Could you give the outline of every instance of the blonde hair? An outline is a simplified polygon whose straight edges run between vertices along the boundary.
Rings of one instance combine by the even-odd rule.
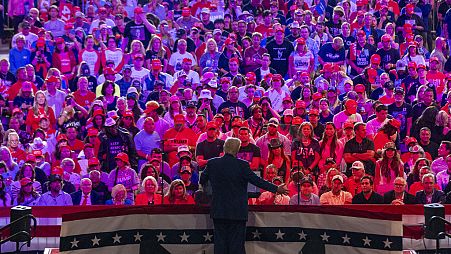
[[[156,179],[152,176],[148,176],[144,178],[142,182],[142,188],[145,188],[146,182],[150,180],[157,189],[158,187],[158,185]]]
[[[436,118],[435,125],[438,126],[444,127],[448,126],[449,121],[449,117],[448,115],[445,111],[441,110],[440,110],[437,115]]]
[[[112,188],[111,195],[113,199],[115,198],[118,192],[123,191],[124,191],[126,195],[127,193],[125,186],[122,184],[118,184],[116,185]]]

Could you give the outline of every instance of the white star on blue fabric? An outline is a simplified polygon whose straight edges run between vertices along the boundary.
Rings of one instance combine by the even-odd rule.
[[[260,239],[260,235],[263,233],[261,233],[257,230],[253,232],[252,232],[254,240],[255,239]]]
[[[121,240],[122,236],[119,236],[116,232],[116,234],[113,238],[114,242],[113,240],[113,243],[120,243],[120,238]]]
[[[300,236],[299,240],[306,240],[307,233],[306,235],[303,230],[299,233],[298,232],[299,238]]]
[[[138,231],[135,236],[134,234],[135,242],[139,241],[140,242],[141,241],[141,237],[144,235],[141,235]]]
[[[352,239],[348,237],[346,233],[344,237],[342,237],[343,241],[343,244],[347,243],[350,244],[350,239]]]
[[[364,246],[370,246],[370,242],[373,241],[369,239],[367,235],[364,240],[363,238],[362,241],[364,241]]]
[[[322,239],[322,241],[328,242],[328,238],[331,237],[327,235],[325,231],[323,235],[320,235]]]
[[[79,241],[75,240],[77,239],[75,237],[74,239],[71,243],[70,241],[71,245],[71,248],[73,248],[77,247],[78,249],[78,245]]]
[[[205,240],[205,242],[209,241],[210,243],[212,240],[213,235],[210,235],[208,231],[206,235],[203,235],[203,236]]]
[[[159,239],[156,240],[159,242],[162,241],[160,242],[165,242],[165,239],[166,235],[163,235],[161,231],[160,234],[155,236]]]
[[[95,245],[100,246],[100,243],[99,243],[101,239],[99,237],[98,239],[96,235],[92,240],[91,238],[92,244],[92,246],[97,246]]]
[[[390,239],[387,238],[384,242],[383,240],[384,246],[384,248],[389,248],[390,250],[392,242],[388,240]]]
[[[279,239],[283,240],[283,235],[284,237],[285,233],[281,232],[280,228],[276,234],[275,232],[276,238],[276,240]]]
[[[180,239],[181,237],[181,242],[182,242],[186,241],[188,244],[188,239],[190,236],[191,235],[187,235],[184,231],[183,234],[184,235],[179,235]]]

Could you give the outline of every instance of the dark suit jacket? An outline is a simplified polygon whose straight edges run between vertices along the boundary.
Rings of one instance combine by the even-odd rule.
[[[277,192],[277,186],[264,180],[251,171],[248,162],[234,157],[232,155],[226,154],[226,155],[208,160],[205,170],[201,173],[200,183],[203,184],[210,180],[213,195],[211,209],[211,217],[214,219],[239,220],[247,220],[248,216],[248,198],[247,187],[249,183],[266,190],[273,192]]]
[[[82,198],[82,191],[80,190],[71,194],[73,205],[80,205]],[[90,195],[91,201],[91,205],[103,205],[103,204],[100,200],[99,196],[96,191],[91,191]]]
[[[442,191],[438,190],[434,190],[434,192],[432,196],[432,203],[440,203],[444,197],[445,195]],[[426,195],[424,191],[424,190],[416,192],[416,196],[417,202],[420,204],[427,204],[426,199]]]
[[[405,191],[404,192],[404,204],[416,204],[418,203],[415,196]],[[384,204],[391,204],[391,203],[395,198],[395,194],[394,190],[393,190],[386,192],[384,195]]]

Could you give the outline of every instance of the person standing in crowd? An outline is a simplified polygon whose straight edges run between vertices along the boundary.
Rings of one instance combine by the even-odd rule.
[[[374,147],[374,142],[367,138],[366,127],[366,123],[356,123],[354,126],[355,137],[350,140],[345,144],[343,157],[349,168],[354,161],[358,160],[364,163],[365,167],[365,172],[370,175],[374,176],[375,172],[375,168],[374,155],[375,154]],[[351,172],[347,170],[345,175],[350,176]]]
[[[248,218],[247,193],[247,186],[249,182],[260,188],[276,193],[283,194],[289,194],[284,184],[277,186],[266,181],[260,178],[252,172],[247,162],[236,158],[242,142],[239,139],[228,137],[224,144],[224,156],[208,160],[205,170],[201,173],[200,184],[205,184],[209,181],[212,187],[213,201],[211,211],[211,218],[213,219],[215,231],[215,253],[245,253],[246,223]],[[222,179],[230,179],[226,182]]]

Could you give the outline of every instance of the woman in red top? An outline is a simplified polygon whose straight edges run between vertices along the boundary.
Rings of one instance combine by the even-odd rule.
[[[144,190],[144,192],[137,195],[135,201],[135,205],[154,205],[161,204],[161,195],[156,194],[157,190],[158,190],[158,186],[157,182],[155,178],[151,176],[147,176],[142,182],[142,187]]]
[[[173,181],[172,181],[169,189],[169,193],[164,198],[164,204],[171,204],[180,205],[191,204],[195,204],[194,200],[191,196],[186,193],[186,190],[185,185],[182,180],[178,179]]]
[[[66,45],[63,39],[61,37],[56,39],[56,46],[54,52],[52,56],[52,61],[53,67],[61,71],[62,74],[69,80],[70,80],[75,76],[76,70],[76,59],[73,53]]]
[[[36,94],[34,103],[32,108],[28,112],[26,120],[26,124],[27,132],[31,134],[38,128],[39,128],[39,123],[41,116],[41,115],[45,115],[50,121],[51,128],[55,128],[56,124],[56,120],[54,110],[50,107],[48,106],[47,102],[46,97],[43,91],[37,91]]]

